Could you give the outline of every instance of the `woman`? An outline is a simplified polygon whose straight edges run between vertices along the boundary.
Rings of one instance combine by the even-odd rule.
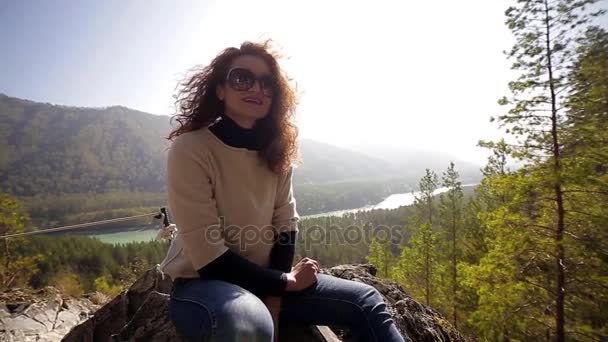
[[[403,341],[387,311],[381,295],[371,286],[318,273],[321,265],[316,261],[308,258],[301,259],[292,269],[299,218],[292,188],[292,170],[297,148],[296,144],[297,128],[291,121],[296,103],[296,96],[268,43],[258,44],[246,42],[238,48],[228,48],[184,83],[177,100],[179,112],[175,117],[180,125],[167,138],[173,141],[168,154],[167,175],[169,209],[179,230],[160,268],[174,280],[170,303],[170,316],[180,334],[193,341],[276,341],[278,324],[327,325],[347,326],[362,341]]]

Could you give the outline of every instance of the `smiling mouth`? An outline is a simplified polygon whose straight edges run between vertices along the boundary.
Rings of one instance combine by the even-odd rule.
[[[261,105],[262,103],[263,102],[259,99],[255,98],[245,98],[241,100],[243,101],[250,104]]]

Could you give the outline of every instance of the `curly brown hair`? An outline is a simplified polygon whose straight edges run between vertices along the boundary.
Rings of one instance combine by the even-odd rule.
[[[271,39],[261,43],[243,42],[239,48],[233,47],[227,48],[215,57],[209,65],[195,68],[190,72],[194,73],[180,84],[182,88],[174,98],[178,113],[172,116],[171,121],[176,120],[180,125],[165,139],[172,140],[184,133],[207,127],[216,121],[224,110],[224,103],[217,98],[216,87],[225,82],[226,76],[233,61],[238,57],[245,55],[251,55],[259,57],[268,64],[273,75],[277,80],[277,86],[268,115],[256,123],[256,129],[260,130],[259,138],[260,142],[259,156],[273,172],[279,173],[287,171],[294,163],[297,157],[297,140],[298,130],[293,121],[297,99],[296,91],[289,83],[290,79],[280,67],[278,61],[280,54],[273,49]]]

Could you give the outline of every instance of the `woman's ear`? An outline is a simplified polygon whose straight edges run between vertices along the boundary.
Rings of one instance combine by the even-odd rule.
[[[224,89],[223,85],[217,85],[216,88],[216,94],[217,98],[221,101],[225,100],[224,99],[225,94],[224,93]]]

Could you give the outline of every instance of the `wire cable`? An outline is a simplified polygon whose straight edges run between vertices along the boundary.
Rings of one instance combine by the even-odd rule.
[[[7,235],[0,236],[0,239],[4,238],[4,239],[8,238],[31,235],[48,233],[52,232],[61,231],[71,230],[81,228],[110,223],[126,221],[138,218],[150,216],[158,216],[159,212],[150,213],[137,215],[127,217],[104,220],[92,222],[78,224],[53,228],[26,232]]]

